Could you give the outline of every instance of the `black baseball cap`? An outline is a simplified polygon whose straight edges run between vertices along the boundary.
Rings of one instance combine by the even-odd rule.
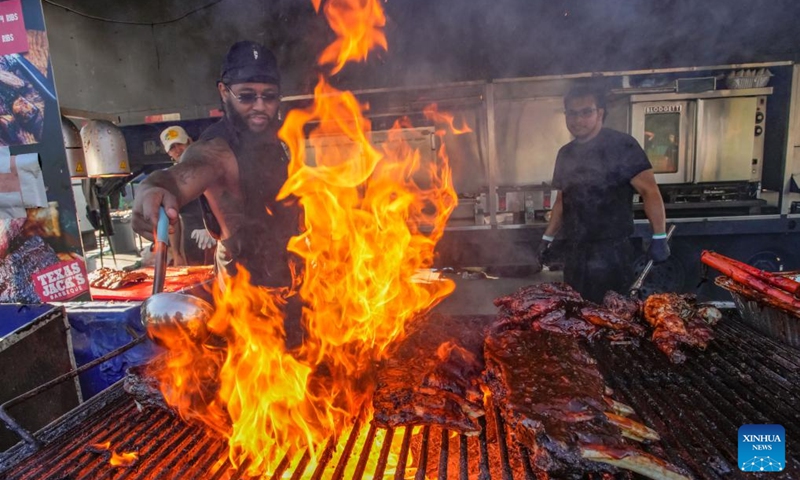
[[[251,41],[240,41],[231,46],[224,60],[219,80],[226,85],[251,82],[256,83],[267,83],[280,85],[280,75],[276,58],[273,53],[262,45]]]

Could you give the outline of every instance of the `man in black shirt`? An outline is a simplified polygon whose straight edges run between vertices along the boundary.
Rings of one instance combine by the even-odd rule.
[[[575,88],[564,99],[567,128],[575,139],[560,149],[557,157],[552,184],[558,192],[549,223],[539,248],[540,260],[557,234],[560,230],[566,241],[564,280],[590,301],[600,302],[608,289],[625,294],[633,280],[633,248],[629,238],[634,232],[632,202],[634,193],[638,192],[643,200],[645,212],[653,231],[653,238],[647,254],[656,262],[663,262],[671,255],[666,241],[664,204],[651,165],[644,151],[632,137],[603,127],[605,108],[604,96],[590,89]]]

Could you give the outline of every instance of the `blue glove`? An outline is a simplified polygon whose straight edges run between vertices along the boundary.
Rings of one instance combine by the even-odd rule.
[[[660,236],[660,235],[653,238],[648,249],[648,257],[653,260],[654,263],[661,263],[666,261],[669,257],[671,253],[666,236]]]

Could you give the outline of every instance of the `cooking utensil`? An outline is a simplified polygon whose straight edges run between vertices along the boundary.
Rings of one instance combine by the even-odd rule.
[[[631,286],[629,290],[629,296],[634,297],[638,297],[640,293],[641,288],[652,267],[654,263],[651,258],[647,263],[637,279]],[[668,243],[676,227],[673,223],[668,229],[666,239]]]
[[[165,210],[160,207],[155,241],[155,252],[156,262],[154,272],[153,295],[144,302],[141,307],[141,320],[147,331],[148,337],[156,344],[166,346],[165,339],[173,338],[177,335],[187,337],[197,343],[203,342],[208,336],[207,323],[214,313],[214,309],[208,302],[190,295],[178,293],[162,293],[166,275],[166,257],[169,240],[168,235],[169,222]]]
[[[169,241],[168,231],[169,225],[168,218],[163,207],[159,208],[159,216],[154,247],[155,249],[154,254],[155,262],[154,269],[153,296],[163,291],[166,274],[167,256]]]

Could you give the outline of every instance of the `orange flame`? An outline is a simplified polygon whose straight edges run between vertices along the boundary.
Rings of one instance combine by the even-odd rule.
[[[139,457],[137,452],[124,452],[118,455],[116,452],[112,452],[112,454],[109,460],[109,464],[113,466],[124,467],[128,467],[132,465],[137,461]]]
[[[377,47],[387,51],[388,47],[383,28],[387,22],[379,0],[327,0],[323,9],[325,15],[331,27],[338,38],[323,51],[319,58],[319,65],[335,63],[330,74],[337,74],[348,61],[365,61],[370,51]],[[312,0],[315,10],[319,12],[321,0]]]
[[[228,439],[230,460],[235,467],[249,460],[248,474],[272,473],[284,455],[296,459],[308,449],[312,466],[328,439],[343,443],[357,418],[367,426],[371,411],[374,366],[405,333],[406,322],[436,305],[455,289],[452,280],[421,282],[414,279],[416,273],[433,265],[435,247],[457,202],[446,152],[442,146],[435,158],[429,158],[406,142],[409,135],[420,135],[405,118],[397,121],[378,148],[365,109],[352,93],[335,90],[325,77],[320,77],[311,107],[290,111],[279,134],[291,151],[288,179],[277,198],[295,197],[304,210],[303,232],[290,240],[288,248],[305,264],[295,285],[281,289],[254,287],[244,269],[215,295],[216,311],[208,325],[212,338],[200,346],[177,332],[170,338],[162,338],[168,350],[163,365],[151,372],[159,379],[165,399],[186,419],[200,421]],[[334,74],[349,60],[363,60],[372,47],[387,47],[381,29],[386,20],[377,0],[327,0],[323,10],[339,38],[320,56],[320,64],[336,62]],[[288,348],[284,323],[289,302],[302,301],[302,318],[305,334],[300,347]],[[436,133],[470,131],[452,128],[453,118],[431,107],[425,111],[434,123],[444,125]],[[398,456],[393,453],[388,466],[393,468]],[[321,0],[312,0],[319,11]],[[315,127],[307,136],[309,123]]]
[[[110,448],[111,443],[112,442],[108,441],[107,442],[91,444],[89,446],[90,449],[99,450],[109,450]]]
[[[438,348],[436,354],[440,361],[444,362],[448,361],[451,357],[456,358],[460,357],[460,360],[467,364],[475,363],[476,359],[474,353],[450,341],[441,343]]]

